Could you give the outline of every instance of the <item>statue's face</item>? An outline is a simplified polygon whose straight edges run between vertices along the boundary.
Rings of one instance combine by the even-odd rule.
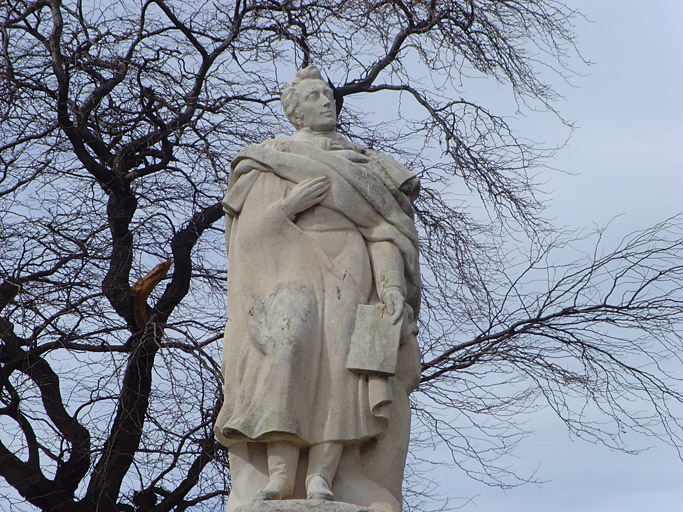
[[[305,79],[297,87],[298,104],[296,108],[296,114],[299,118],[301,127],[306,127],[318,132],[331,131],[335,129],[336,121],[336,108],[332,90],[326,83],[321,80],[315,79]]]

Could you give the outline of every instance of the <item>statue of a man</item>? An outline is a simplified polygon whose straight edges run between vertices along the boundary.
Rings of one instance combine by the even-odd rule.
[[[225,398],[215,429],[217,439],[229,449],[232,485],[228,511],[250,501],[298,498],[334,500],[391,511],[400,511],[402,481],[409,434],[410,416],[407,396],[418,383],[420,367],[415,335],[420,293],[417,235],[413,220],[412,204],[420,185],[415,175],[386,155],[356,145],[335,131],[336,111],[333,92],[315,67],[302,68],[282,94],[282,107],[298,133],[286,139],[278,138],[245,148],[234,158],[225,201],[228,250],[228,311],[223,358]]]

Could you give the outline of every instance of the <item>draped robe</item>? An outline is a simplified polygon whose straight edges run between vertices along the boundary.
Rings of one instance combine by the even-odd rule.
[[[231,454],[245,451],[245,444],[287,440],[304,448],[330,440],[356,447],[355,463],[347,453],[340,466],[340,475],[344,474],[343,465],[362,465],[361,449],[364,442],[374,439],[373,448],[388,430],[406,446],[384,448],[396,453],[384,457],[404,459],[407,448],[406,408],[407,395],[419,379],[419,358],[414,337],[419,301],[418,247],[410,200],[398,187],[412,176],[409,171],[381,153],[360,149],[347,142],[337,149],[293,137],[289,139],[275,139],[243,149],[233,162],[225,206],[229,252],[228,311],[223,358],[225,397],[215,429],[217,439],[231,449]],[[397,377],[359,374],[345,368],[358,305],[378,303],[384,289],[399,288],[406,297]],[[321,203],[291,218],[281,202],[298,182],[321,176],[329,177],[331,186]],[[399,502],[403,463],[389,482],[379,482],[379,487],[388,488]],[[334,494],[344,494],[343,479]]]

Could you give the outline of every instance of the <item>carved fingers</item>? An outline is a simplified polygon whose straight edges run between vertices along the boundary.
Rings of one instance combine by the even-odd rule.
[[[405,308],[405,298],[402,291],[397,288],[388,288],[383,294],[382,299],[388,314],[391,315],[392,323],[395,324],[401,319]]]
[[[304,181],[296,185],[289,193],[283,201],[283,205],[291,219],[297,214],[321,202],[325,197],[331,185],[330,180],[326,177],[320,177]]]

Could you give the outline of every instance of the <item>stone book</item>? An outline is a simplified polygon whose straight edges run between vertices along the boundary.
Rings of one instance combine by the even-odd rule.
[[[401,328],[401,322],[393,323],[383,304],[361,305],[357,306],[355,326],[352,337],[347,362],[347,369],[360,373],[387,376],[395,375]]]

